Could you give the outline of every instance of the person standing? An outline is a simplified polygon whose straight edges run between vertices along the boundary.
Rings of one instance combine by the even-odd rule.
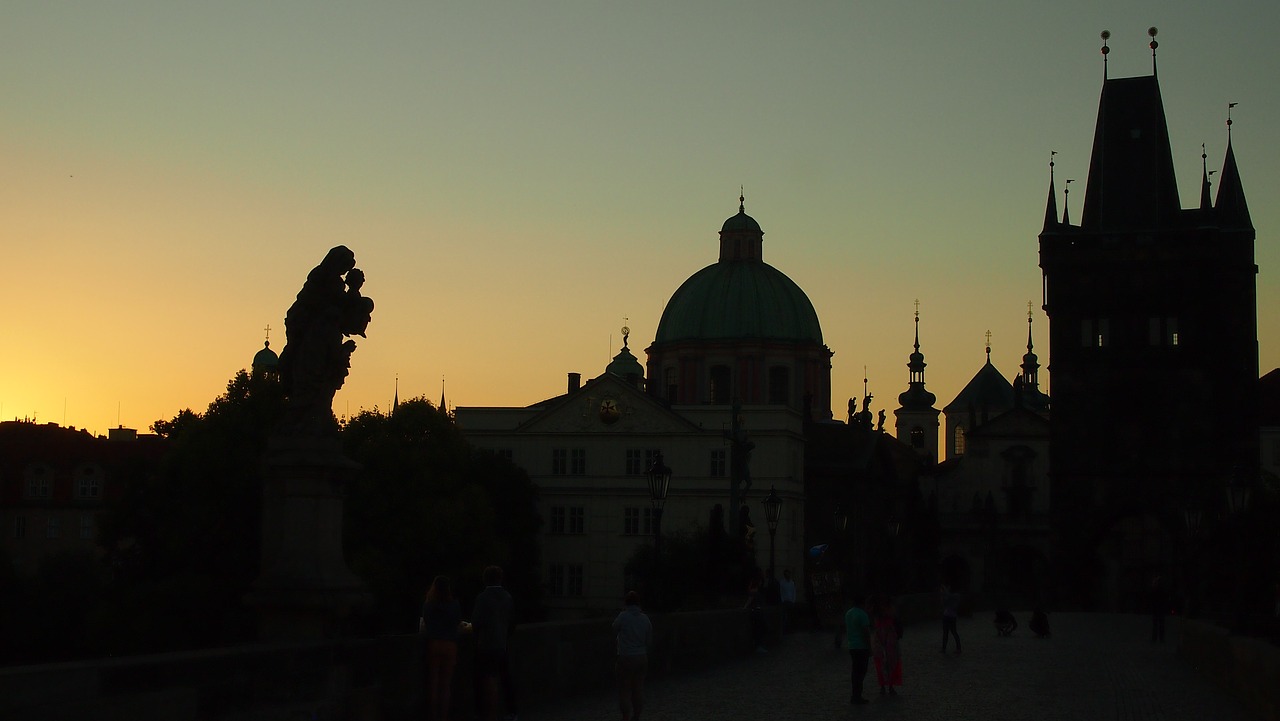
[[[644,681],[647,670],[647,657],[653,642],[651,620],[640,609],[637,592],[629,591],[625,598],[625,607],[613,622],[612,627],[616,634],[617,659],[615,668],[619,691],[619,707],[623,721],[639,721],[643,705],[643,693]]]
[[[792,577],[792,573],[790,569],[784,569],[783,578],[780,582],[781,620],[781,629],[783,633],[786,633],[790,624],[796,601],[796,586]]]
[[[896,687],[902,685],[902,669],[900,649],[899,623],[891,599],[886,595],[879,595],[873,605],[872,636],[872,647],[881,695],[897,695]]]
[[[957,656],[961,653],[961,642],[958,635],[957,626],[958,611],[960,603],[960,595],[944,583],[940,591],[942,606],[942,623],[943,629],[942,650],[945,654],[949,636],[954,638]]]
[[[845,614],[846,643],[851,659],[851,704],[865,704],[869,702],[862,694],[862,687],[868,667],[870,640],[870,620],[866,611],[861,607],[865,601],[862,595],[855,594],[851,607]]]
[[[499,686],[505,703],[507,721],[515,721],[518,717],[517,699],[510,669],[509,643],[514,627],[514,603],[511,595],[503,586],[503,569],[493,564],[483,571],[484,590],[477,596],[472,615],[476,641],[476,689],[478,705],[482,718],[496,720],[498,715]]]
[[[457,660],[457,640],[463,624],[459,602],[453,596],[449,579],[443,575],[435,577],[426,595],[419,627],[426,640],[428,718],[432,721],[446,721],[450,707],[452,680]]]

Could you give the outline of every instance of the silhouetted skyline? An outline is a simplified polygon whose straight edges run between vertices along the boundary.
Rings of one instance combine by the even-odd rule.
[[[1147,26],[1160,27],[1159,72],[1183,208],[1198,205],[1201,142],[1214,171],[1225,153],[1227,104],[1234,101],[1234,146],[1256,228],[1260,362],[1263,372],[1280,365],[1277,325],[1280,212],[1271,201],[1280,189],[1280,101],[1270,89],[1280,57],[1254,5],[1237,1],[1211,7],[1189,2],[1122,10],[1100,2],[1069,6],[954,6],[783,8],[766,3],[600,9],[589,6],[359,8],[284,2],[265,7],[14,7],[0,32],[8,110],[3,119],[4,232],[11,272],[0,288],[10,350],[0,362],[0,415],[105,430],[119,423],[141,429],[188,406],[200,412],[261,346],[268,323],[274,350],[284,348],[283,317],[314,258],[342,243],[357,253],[380,305],[334,412],[389,406],[398,374],[401,396],[437,396],[443,376],[449,402],[472,406],[525,404],[562,392],[567,371],[597,376],[622,344],[624,317],[637,355],[652,341],[664,305],[685,277],[716,260],[717,232],[745,185],[746,209],[765,230],[763,258],[800,284],[815,306],[832,359],[832,406],[862,393],[865,366],[874,408],[892,409],[907,383],[917,297],[928,388],[946,405],[982,365],[987,329],[995,365],[1009,378],[1026,348],[1026,301],[1034,301],[1036,352],[1051,360],[1037,262],[1051,150],[1059,184],[1075,178],[1067,207],[1079,218],[1102,77],[1099,31],[1111,30],[1110,77],[1151,74]]]

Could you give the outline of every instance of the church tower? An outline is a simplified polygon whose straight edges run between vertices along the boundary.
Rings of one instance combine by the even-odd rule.
[[[1198,208],[1181,209],[1168,131],[1155,68],[1155,28],[1151,28],[1152,75],[1103,80],[1080,225],[1057,219],[1051,168],[1050,195],[1039,240],[1044,309],[1050,320],[1050,365],[1055,387],[1051,436],[1052,510],[1065,557],[1102,548],[1107,538],[1123,540],[1125,518],[1134,519],[1126,528],[1159,528],[1165,541],[1130,544],[1158,557],[1114,561],[1112,585],[1122,595],[1131,591],[1125,579],[1142,576],[1137,564],[1156,569],[1170,564],[1168,538],[1180,532],[1169,519],[1180,519],[1184,508],[1212,511],[1230,477],[1256,473],[1258,458],[1257,416],[1253,396],[1258,377],[1255,237],[1231,143],[1229,109],[1226,150],[1215,204],[1209,205],[1208,170],[1203,173]],[[1104,581],[1082,569],[1068,583],[1101,587]]]
[[[896,437],[901,441],[908,444],[927,464],[937,462],[939,418],[940,411],[934,407],[936,396],[925,389],[925,358],[920,351],[919,332],[919,304],[917,300],[915,315],[915,333],[914,350],[909,357],[909,389],[898,396],[900,407],[895,410],[896,424]]]

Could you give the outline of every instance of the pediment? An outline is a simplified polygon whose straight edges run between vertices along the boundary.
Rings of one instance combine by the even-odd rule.
[[[521,427],[521,432],[551,433],[593,433],[626,435],[640,433],[679,433],[700,432],[699,427],[619,378],[610,374],[605,374],[586,383],[580,388],[563,396],[556,404],[545,409]]]

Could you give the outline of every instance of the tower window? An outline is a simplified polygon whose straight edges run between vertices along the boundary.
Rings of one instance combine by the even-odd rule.
[[[677,402],[677,377],[675,368],[666,368],[663,376],[666,395],[666,400],[671,403]]]
[[[913,449],[919,450],[924,448],[924,430],[918,426],[910,429],[910,444]]]
[[[785,405],[790,401],[789,397],[790,369],[784,366],[775,366],[770,368],[769,373],[769,403],[774,404]]]
[[[955,430],[953,442],[954,454],[957,455],[963,455],[966,450],[966,445],[965,430],[963,426],[957,426]]]
[[[730,368],[725,365],[716,365],[710,369],[710,403],[720,405],[727,405],[730,401],[730,389],[731,375]]]
[[[727,476],[727,452],[723,449],[713,449],[710,453],[710,471],[709,475],[712,477],[723,477]]]
[[[1109,347],[1114,340],[1110,337],[1108,318],[1087,318],[1082,320],[1081,328],[1082,347]]]
[[[1177,317],[1150,317],[1149,322],[1149,344],[1154,347],[1159,346],[1174,347],[1180,345],[1180,337]]]

